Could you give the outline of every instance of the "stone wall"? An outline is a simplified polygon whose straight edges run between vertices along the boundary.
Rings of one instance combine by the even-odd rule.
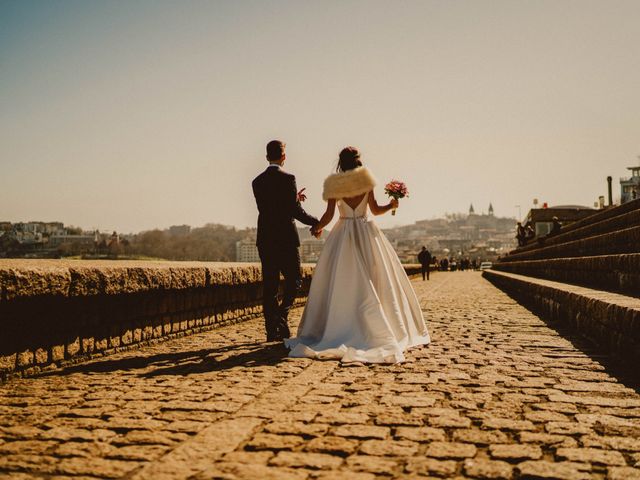
[[[234,322],[243,321],[261,314],[261,271],[258,264],[179,262],[83,261],[44,260],[0,260],[0,380],[16,374],[31,374],[66,363],[78,361],[98,355],[104,355],[135,346],[188,334]],[[297,305],[304,305],[313,270],[313,265],[303,265],[303,286]],[[419,265],[406,266],[407,273],[412,276],[420,272]]]
[[[497,270],[589,287],[590,288],[613,291],[633,296],[640,296],[640,253],[629,254],[607,255],[520,261],[504,261],[494,264],[493,268]]]

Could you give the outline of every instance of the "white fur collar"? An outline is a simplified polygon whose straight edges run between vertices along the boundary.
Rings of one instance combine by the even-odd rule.
[[[333,174],[326,178],[324,182],[323,195],[323,200],[347,198],[352,197],[366,193],[372,190],[376,184],[376,180],[366,167],[358,167],[354,169],[344,172]]]

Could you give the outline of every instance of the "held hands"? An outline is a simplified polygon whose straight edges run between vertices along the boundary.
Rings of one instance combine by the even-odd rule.
[[[310,230],[311,235],[312,235],[316,238],[320,238],[322,233],[322,229],[317,229],[318,225],[311,227]]]
[[[391,198],[390,202],[389,204],[392,210],[394,210],[398,208],[399,204],[399,200],[395,198]]]

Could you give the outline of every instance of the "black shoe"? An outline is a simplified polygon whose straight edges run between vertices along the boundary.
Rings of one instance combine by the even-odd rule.
[[[285,319],[281,319],[281,321],[277,328],[277,333],[280,338],[281,339],[290,338],[291,336],[287,321]]]

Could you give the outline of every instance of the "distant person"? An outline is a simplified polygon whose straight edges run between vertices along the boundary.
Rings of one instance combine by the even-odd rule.
[[[517,222],[516,233],[516,237],[518,244],[518,246],[524,246],[524,245],[526,241],[526,231],[521,222]]]
[[[528,225],[525,229],[525,242],[526,242],[535,238],[535,232],[531,225]]]
[[[556,235],[560,233],[562,225],[561,224],[557,216],[552,217],[552,227],[550,232],[549,235]]]
[[[429,280],[430,266],[432,259],[431,253],[427,250],[424,245],[418,255],[418,260],[421,265],[422,276],[424,281],[426,275],[426,280]]]

